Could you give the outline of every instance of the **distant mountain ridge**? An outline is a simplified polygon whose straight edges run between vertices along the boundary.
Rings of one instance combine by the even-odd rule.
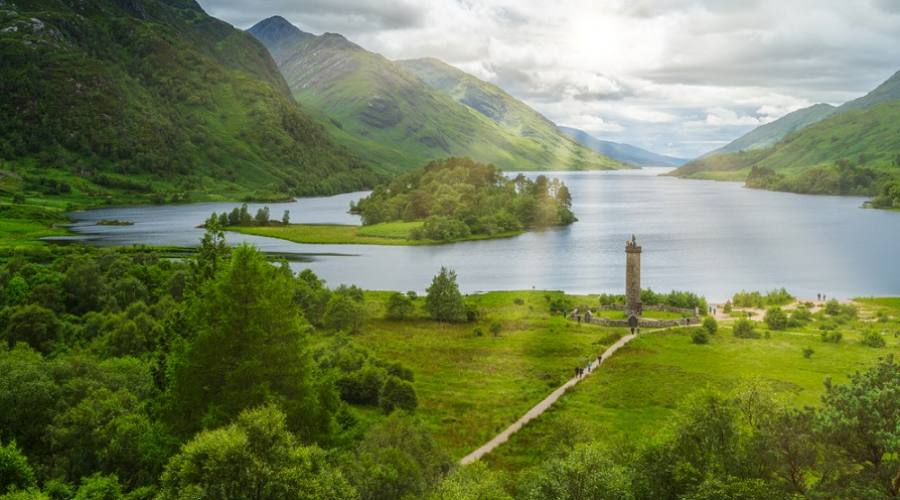
[[[647,167],[656,166],[677,167],[682,165],[690,160],[658,154],[642,148],[628,144],[609,141],[599,139],[582,130],[570,127],[560,126],[559,129],[565,134],[582,144],[609,157],[619,161],[637,166]]]
[[[752,150],[770,147],[789,134],[833,115],[837,108],[828,104],[820,103],[791,112],[774,121],[759,126],[723,147],[706,155]]]
[[[466,82],[471,99],[459,98],[434,80],[420,76],[425,64],[391,61],[378,54],[368,51],[339,34],[329,33],[317,36],[298,35],[299,29],[279,18],[268,18],[248,30],[252,34],[261,34],[259,40],[278,54],[279,66],[296,100],[312,112],[337,140],[361,156],[377,164],[385,171],[399,171],[411,169],[433,159],[451,156],[467,156],[481,162],[490,162],[505,170],[564,170],[611,169],[628,167],[580,145],[565,136],[547,119],[499,89],[436,60],[428,63],[430,74]],[[504,110],[504,117],[490,111],[489,106]],[[295,40],[288,50],[285,39]],[[280,33],[280,37],[272,38],[271,33]]]
[[[880,103],[900,100],[900,71],[896,71],[891,77],[874,89],[862,97],[846,102],[837,108],[836,115],[854,109],[864,109]]]
[[[900,99],[900,70],[864,96],[847,102],[837,107],[822,103],[817,104],[791,112],[772,122],[759,126],[723,147],[708,153],[704,157],[722,153],[730,153],[770,147],[788,135],[827,118],[855,109],[864,109],[880,103]]]

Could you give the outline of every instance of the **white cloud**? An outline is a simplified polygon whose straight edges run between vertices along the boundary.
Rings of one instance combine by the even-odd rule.
[[[614,122],[609,122],[598,116],[582,114],[572,116],[570,119],[561,125],[580,129],[593,134],[603,134],[611,132],[620,132],[625,129],[619,124]]]
[[[686,122],[687,125],[698,125],[727,126],[754,126],[762,124],[761,120],[755,117],[746,115],[740,115],[734,111],[726,108],[716,107],[708,110],[705,118],[702,122],[690,121]]]

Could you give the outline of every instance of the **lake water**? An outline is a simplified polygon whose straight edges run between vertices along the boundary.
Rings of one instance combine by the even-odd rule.
[[[721,301],[740,289],[763,290],[784,286],[796,295],[813,298],[818,292],[841,298],[868,295],[900,295],[900,213],[859,208],[864,200],[852,197],[808,196],[751,190],[736,183],[682,180],[658,175],[666,169],[649,169],[611,172],[553,172],[570,187],[578,222],[566,228],[527,233],[514,238],[423,247],[392,247],[361,245],[306,245],[273,239],[226,233],[230,243],[249,241],[265,251],[307,254],[311,261],[291,263],[297,269],[309,267],[333,286],[343,283],[356,284],[366,289],[423,290],[442,265],[457,270],[461,287],[466,292],[521,289],[557,289],[575,293],[624,292],[624,244],[633,232],[642,246],[642,285],[658,291],[689,290]],[[81,237],[99,245],[127,245],[131,244],[197,246],[203,231],[196,228],[212,212],[230,211],[238,203],[203,203],[184,205],[109,208],[73,213],[74,229]],[[303,199],[292,203],[269,204],[273,218],[280,218],[282,210],[290,210],[292,222],[359,223],[358,217],[347,214],[348,203],[366,193],[354,193],[330,197]],[[96,226],[102,218],[133,221],[133,226]],[[250,204],[252,213],[263,204]]]

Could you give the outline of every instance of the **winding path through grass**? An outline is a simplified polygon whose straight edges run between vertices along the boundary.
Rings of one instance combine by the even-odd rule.
[[[621,338],[603,352],[600,360],[591,362],[590,367],[590,372],[583,377],[574,377],[558,388],[526,413],[514,423],[483,445],[460,460],[460,465],[466,465],[475,462],[501,444],[507,441],[509,437],[520,429],[531,420],[539,416],[559,399],[567,390],[575,385],[582,379],[594,372],[602,362],[608,359],[619,349],[635,338],[637,335],[630,334]]]

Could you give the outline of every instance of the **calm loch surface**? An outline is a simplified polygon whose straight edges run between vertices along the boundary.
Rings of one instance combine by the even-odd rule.
[[[308,254],[312,261],[292,263],[298,269],[309,267],[331,284],[352,283],[368,289],[423,290],[442,265],[456,269],[463,291],[526,289],[559,289],[574,293],[622,292],[624,288],[624,243],[635,232],[642,247],[642,285],[659,291],[690,290],[721,301],[740,289],[763,290],[783,286],[803,298],[826,292],[829,296],[900,295],[900,213],[859,208],[865,199],[851,197],[809,196],[751,190],[734,183],[683,180],[657,176],[666,170],[650,169],[629,171],[551,173],[570,186],[578,222],[566,228],[528,233],[514,238],[424,247],[397,247],[350,245],[309,245],[227,232],[229,243],[249,241],[266,251]],[[98,209],[73,213],[75,233],[97,245],[128,245],[132,244],[196,246],[203,232],[196,228],[212,212],[230,211],[238,203],[200,203],[196,204]],[[330,197],[303,199],[293,203],[269,204],[273,218],[280,218],[282,210],[290,210],[292,222],[358,224],[358,217],[347,214],[349,202],[366,194],[354,193]],[[130,226],[97,226],[97,220],[116,219],[135,222]],[[250,204],[252,213],[263,204]]]

